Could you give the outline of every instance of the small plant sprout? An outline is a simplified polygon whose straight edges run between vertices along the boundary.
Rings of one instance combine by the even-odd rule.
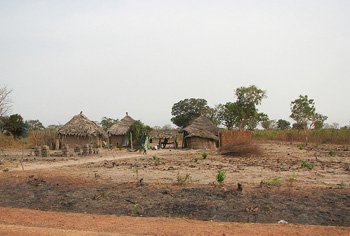
[[[206,159],[208,155],[205,151],[204,153],[202,153],[203,160],[204,159]]]
[[[301,168],[309,168],[311,171],[314,167],[314,163],[310,163],[312,164],[308,163],[308,161],[306,160],[301,164]]]
[[[199,158],[197,157],[193,159],[195,160],[193,161],[198,162]]]
[[[136,200],[136,203],[134,207],[134,215],[135,217],[138,216],[138,211],[140,210],[140,206],[138,202]]]
[[[6,168],[1,171],[5,172],[8,172],[9,170],[9,168]]]
[[[271,178],[273,179],[269,178],[265,179],[265,183],[268,185],[276,186],[278,187],[282,186],[283,182],[279,179],[281,178],[274,177],[276,178]]]
[[[154,156],[153,155],[153,159],[156,166],[160,163],[160,159],[158,157]]]
[[[329,155],[333,157],[334,156],[336,156],[336,152],[330,151],[329,150]]]
[[[218,181],[221,185],[223,183],[226,177],[226,171],[222,171],[220,170],[216,176],[217,183]]]
[[[293,182],[297,180],[298,175],[294,172],[293,171],[293,175],[289,177],[289,182],[290,186],[293,186]]]
[[[185,177],[180,176],[180,174],[178,174],[177,177],[177,184],[180,185],[185,185],[189,183],[190,182],[192,182],[192,178],[190,174],[186,174]]]

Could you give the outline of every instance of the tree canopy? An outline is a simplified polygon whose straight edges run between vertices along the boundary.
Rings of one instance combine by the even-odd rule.
[[[306,130],[309,128],[315,128],[315,124],[319,127],[321,121],[321,123],[323,127],[323,122],[329,117],[316,113],[316,111],[314,99],[309,99],[307,95],[303,96],[299,94],[299,98],[291,102],[291,112],[292,112],[290,116],[292,119],[296,121],[297,127],[302,127],[302,129]]]
[[[28,128],[28,130],[32,131],[35,130],[44,130],[45,128],[42,123],[38,120],[27,120]]]
[[[102,117],[101,125],[104,131],[106,131],[116,123],[120,120],[119,119],[115,119],[106,117]]]
[[[186,127],[191,124],[192,121],[200,116],[202,111],[207,110],[208,110],[207,101],[204,99],[189,98],[191,99],[185,99],[178,102],[173,105],[171,113],[173,117],[171,119],[172,122],[179,127],[183,127],[182,128]]]
[[[254,85],[247,87],[241,87],[235,90],[235,94],[237,99],[234,103],[230,102],[220,106],[220,117],[224,125],[229,129],[236,127],[240,129],[255,129],[259,122],[267,120],[267,115],[263,113],[259,113],[256,106],[261,104],[263,98],[266,98],[266,92],[258,88]]]
[[[277,128],[281,130],[285,130],[290,128],[290,122],[287,121],[282,119],[279,119],[277,122]]]
[[[18,138],[22,136],[24,127],[24,122],[22,117],[18,114],[15,114],[8,117],[2,117],[2,129],[7,131],[7,132],[11,134],[16,138]]]

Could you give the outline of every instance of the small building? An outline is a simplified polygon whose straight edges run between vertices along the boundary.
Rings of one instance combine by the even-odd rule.
[[[135,121],[135,120],[126,113],[126,116],[108,129],[107,133],[109,138],[109,143],[111,146],[120,147],[129,147],[130,145],[130,141],[126,134],[130,127]]]
[[[183,147],[188,148],[199,149],[203,149],[205,148],[210,149],[214,149],[218,147],[218,144],[219,140],[218,135],[219,129],[209,119],[203,116],[200,116],[192,122],[192,124],[188,126],[183,129],[184,134]]]
[[[102,128],[94,122],[90,120],[81,112],[75,116],[67,123],[63,126],[57,131],[57,135],[60,141],[61,145],[65,144],[71,146],[78,145],[93,144],[101,147],[104,141],[107,137],[106,133],[104,132]]]
[[[176,149],[178,147],[178,143],[177,139],[178,131],[176,130],[162,129],[164,130],[152,130],[150,134],[150,146],[153,147],[166,148],[166,146],[171,147],[171,146]]]

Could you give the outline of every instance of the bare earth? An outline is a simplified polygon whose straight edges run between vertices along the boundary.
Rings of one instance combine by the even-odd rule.
[[[350,155],[349,146],[323,145],[309,145],[306,149],[287,143],[259,143],[265,153],[261,156],[233,158],[219,155],[214,151],[206,151],[209,155],[205,160],[201,155],[205,150],[178,150],[168,149],[149,151],[146,156],[136,152],[104,150],[98,155],[85,157],[78,156],[66,157],[34,157],[31,150],[24,150],[23,170],[19,161],[22,157],[22,150],[2,150],[0,169],[5,171],[0,172],[0,235],[195,235],[350,235],[350,215]],[[223,185],[218,184],[215,177],[219,170],[225,170],[227,176]],[[237,191],[237,183],[242,183],[243,191]],[[289,224],[276,224],[281,220],[287,221]],[[154,162],[153,155],[160,159],[159,163]],[[184,182],[187,173],[192,177]],[[310,166],[301,168],[303,162]]]

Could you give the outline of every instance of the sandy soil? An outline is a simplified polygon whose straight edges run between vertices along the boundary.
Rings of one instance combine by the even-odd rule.
[[[32,150],[24,150],[23,156],[21,150],[3,150],[0,161],[0,208],[0,230],[4,234],[10,232],[20,235],[33,231],[36,236],[40,230],[46,231],[55,230],[55,235],[100,235],[107,235],[118,232],[122,235],[202,235],[209,231],[213,235],[240,235],[244,234],[275,235],[287,234],[322,235],[344,235],[349,234],[348,228],[275,224],[281,219],[293,224],[335,226],[350,226],[350,188],[350,154],[348,146],[326,145],[313,145],[303,148],[296,144],[270,142],[258,144],[264,151],[264,155],[241,158],[221,156],[215,151],[206,151],[209,156],[205,159],[201,156],[204,150],[179,150],[168,149],[149,151],[147,155],[126,151],[102,150],[97,156],[45,157],[35,157],[31,154]],[[70,217],[80,219],[81,224],[91,225],[91,218],[111,222],[107,228],[69,227],[56,226],[59,222],[66,224],[73,220],[63,220]],[[46,226],[38,223],[26,224],[24,218],[36,215],[38,220],[49,216],[45,214],[53,214],[64,221],[50,221]],[[227,177],[222,185],[217,183],[216,176],[219,170],[226,171]],[[275,223],[266,225],[254,224],[240,224],[231,222],[268,223]],[[237,183],[243,184],[243,191],[237,191]],[[138,231],[129,222],[140,226]],[[123,227],[111,227],[115,224],[122,224]],[[303,161],[310,167],[301,167]],[[23,169],[19,160],[23,158]],[[191,178],[184,181],[186,174]],[[142,228],[145,224],[153,227]],[[153,155],[160,161],[154,161]],[[27,210],[32,209],[52,212]],[[211,225],[218,231],[210,229]],[[9,220],[15,217],[13,223]],[[24,217],[17,217],[23,213]]]

